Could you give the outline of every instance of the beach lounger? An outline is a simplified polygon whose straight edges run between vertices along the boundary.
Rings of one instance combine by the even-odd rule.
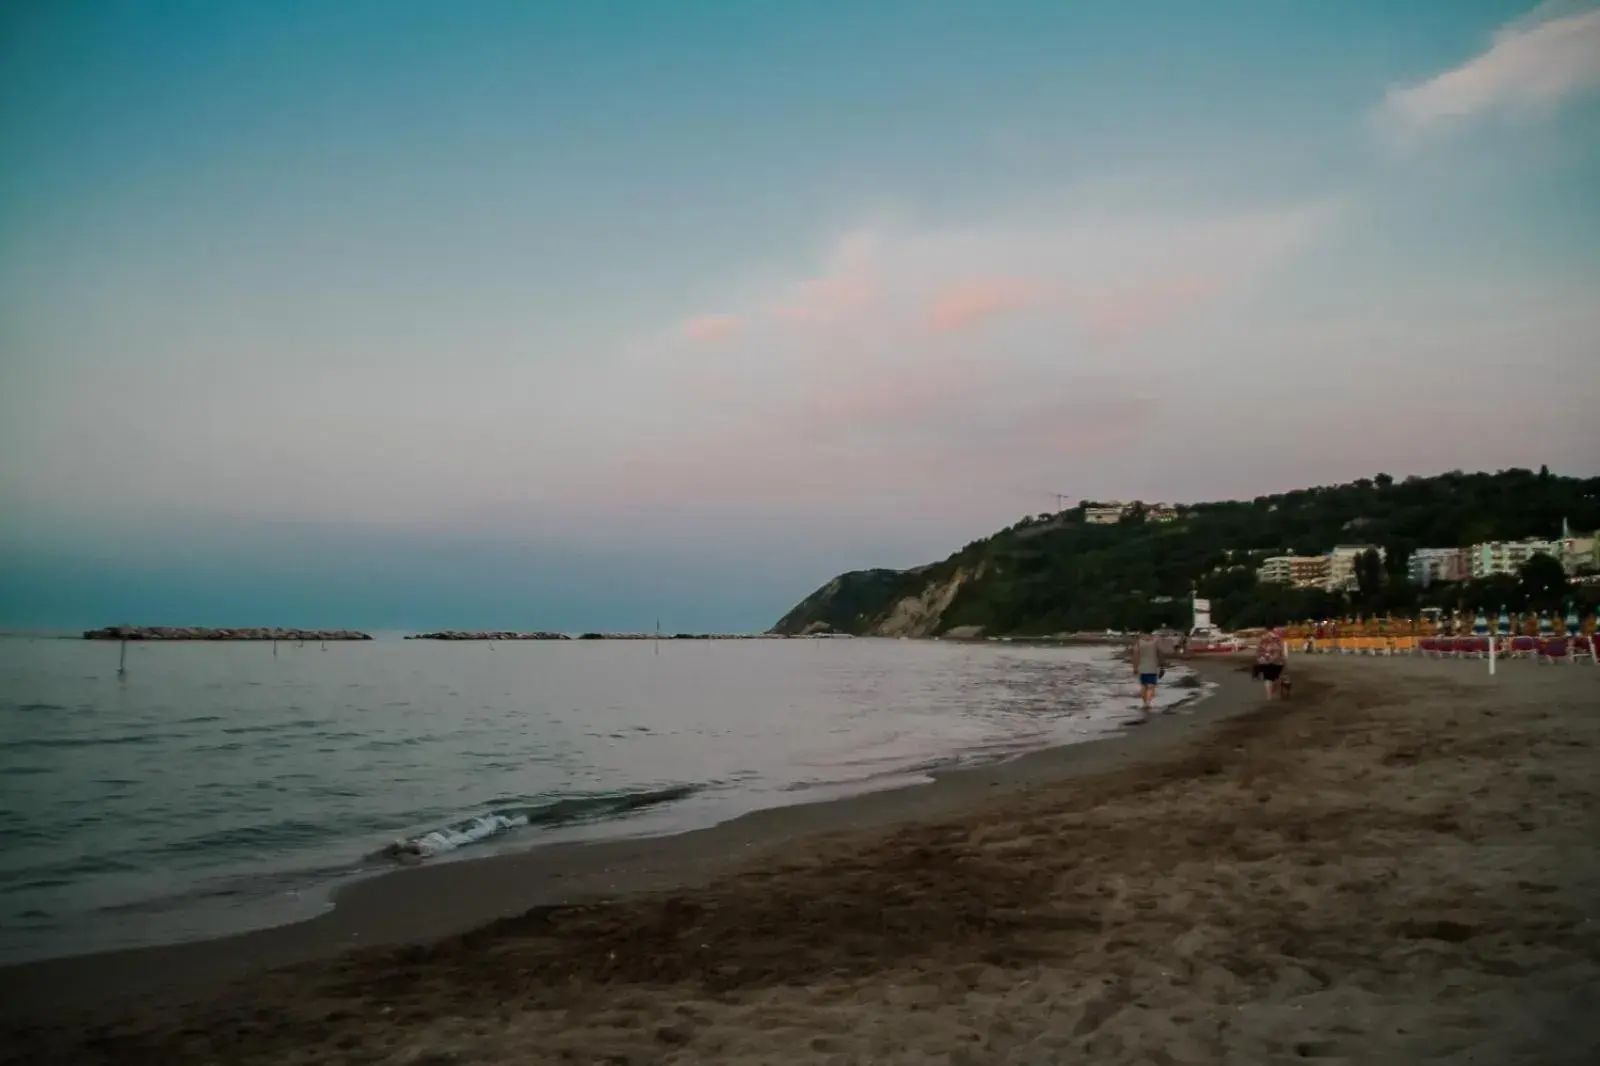
[[[1541,641],[1538,648],[1536,661],[1541,663],[1548,662],[1553,664],[1567,659],[1569,651],[1567,638],[1563,637]]]

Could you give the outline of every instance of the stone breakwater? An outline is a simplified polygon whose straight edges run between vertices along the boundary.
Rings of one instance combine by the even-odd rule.
[[[729,634],[680,632],[676,633],[586,632],[575,637],[564,633],[541,631],[438,631],[405,636],[406,640],[477,641],[595,640],[615,641],[686,640],[739,640],[772,639],[774,634]]]
[[[94,640],[208,641],[367,641],[373,639],[369,634],[352,630],[308,630],[259,627],[241,628],[170,627],[164,626],[113,626],[84,632],[83,639]]]
[[[567,640],[572,638],[562,633],[539,631],[526,632],[512,631],[439,631],[405,636],[406,640],[469,641],[523,641],[546,640]]]
[[[605,640],[609,641],[624,640],[644,641],[655,640],[720,641],[773,639],[775,635],[763,633],[693,633],[687,632],[665,633],[649,633],[585,632],[576,639],[583,640]]]

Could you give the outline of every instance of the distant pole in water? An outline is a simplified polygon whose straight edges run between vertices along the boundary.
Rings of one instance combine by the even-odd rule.
[[[278,657],[278,640],[274,638],[272,645],[272,649],[273,657],[276,658]]]
[[[659,655],[659,644],[661,633],[661,628],[659,615],[656,620],[655,629],[655,633],[654,654]]]
[[[124,638],[120,643],[120,648],[118,674],[119,678],[126,675],[126,660],[127,642]]]

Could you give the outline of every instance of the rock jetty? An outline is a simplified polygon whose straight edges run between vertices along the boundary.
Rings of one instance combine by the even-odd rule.
[[[770,639],[775,635],[760,633],[702,633],[680,632],[675,633],[603,632],[585,632],[576,639],[583,640],[628,641],[678,640],[693,641],[722,641]]]
[[[562,633],[539,631],[524,632],[512,631],[438,631],[405,636],[406,640],[469,641],[524,641],[547,640],[569,640],[569,636]]]
[[[405,640],[462,641],[527,641],[548,640],[623,641],[681,640],[692,641],[719,640],[749,640],[772,639],[782,635],[769,633],[735,634],[678,632],[674,633],[622,632],[584,632],[576,636],[564,633],[543,631],[455,631],[451,630],[406,635]]]
[[[369,641],[373,639],[368,633],[351,630],[309,630],[260,627],[236,628],[174,627],[162,626],[113,626],[84,632],[83,638],[91,640],[205,641],[295,641],[299,642],[356,641]]]

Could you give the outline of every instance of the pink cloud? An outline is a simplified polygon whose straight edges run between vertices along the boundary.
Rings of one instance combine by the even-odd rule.
[[[681,324],[681,333],[690,340],[703,343],[712,342],[727,338],[739,330],[741,322],[738,316],[729,314],[708,314],[691,317]]]
[[[1112,341],[1124,338],[1154,327],[1189,307],[1217,293],[1221,286],[1216,280],[1202,278],[1165,279],[1113,293],[1109,298],[1091,303],[1086,312],[1088,328],[1097,341]]]
[[[821,321],[835,319],[872,306],[877,300],[877,283],[871,278],[861,274],[847,274],[803,281],[795,286],[788,301],[773,312],[780,318],[803,321]]]
[[[1003,278],[980,278],[958,282],[946,288],[935,297],[927,312],[927,326],[935,332],[949,332],[973,326],[997,314],[1026,307],[1037,302],[1043,294],[1039,287],[1019,280]]]

